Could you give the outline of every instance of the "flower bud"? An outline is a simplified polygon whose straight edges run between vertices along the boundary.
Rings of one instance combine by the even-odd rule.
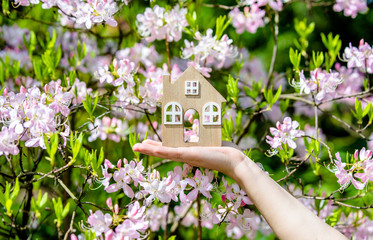
[[[106,201],[107,206],[111,209],[113,208],[112,201],[113,200],[109,197]]]
[[[71,240],[78,240],[77,236],[75,234],[71,234],[70,237]]]
[[[103,117],[102,121],[103,125],[110,126],[111,120],[109,117],[105,116],[106,117]]]
[[[118,214],[119,212],[119,208],[118,204],[115,204],[114,209],[115,214]]]
[[[121,166],[121,160],[119,159],[117,163],[117,166],[120,170]]]
[[[20,92],[24,94],[26,93],[26,89],[22,86],[20,88]]]

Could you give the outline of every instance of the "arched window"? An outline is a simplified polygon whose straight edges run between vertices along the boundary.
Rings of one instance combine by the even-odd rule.
[[[205,104],[203,108],[203,125],[220,125],[221,123],[221,112],[220,107],[217,103],[211,102],[209,102]]]
[[[180,104],[176,102],[170,102],[165,106],[164,111],[164,124],[171,124],[169,125],[176,124],[182,124],[182,108]]]

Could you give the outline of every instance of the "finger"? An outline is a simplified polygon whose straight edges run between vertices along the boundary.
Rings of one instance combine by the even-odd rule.
[[[162,146],[162,143],[160,142],[149,139],[144,140],[142,143],[144,144],[148,144],[156,146]]]

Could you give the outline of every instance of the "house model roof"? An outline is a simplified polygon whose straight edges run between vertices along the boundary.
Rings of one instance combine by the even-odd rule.
[[[226,102],[226,99],[204,78],[202,74],[197,71],[193,66],[189,66],[175,82],[171,84],[170,75],[163,75],[163,96],[159,100],[159,102],[164,103],[175,100],[185,97],[184,94],[185,81],[198,81],[200,84],[199,95],[192,98],[196,100],[200,99],[204,96],[208,98],[211,97],[211,101],[214,101],[220,103]]]

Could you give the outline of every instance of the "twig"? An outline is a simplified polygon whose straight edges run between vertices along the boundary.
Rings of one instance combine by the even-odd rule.
[[[279,20],[279,13],[276,11],[275,10],[273,29],[273,34],[274,44],[272,54],[271,64],[269,70],[268,76],[267,87],[266,88],[268,89],[272,81],[273,76],[274,66],[276,59],[278,46],[278,42],[279,26],[278,28]],[[272,23],[272,21],[270,22]],[[270,25],[272,26],[272,24]]]
[[[170,54],[169,43],[167,39],[167,35],[165,39],[165,41],[167,54],[167,58],[168,70],[171,78],[171,59]]]
[[[180,215],[180,219],[178,221],[174,222],[172,226],[170,231],[170,235],[171,235],[176,232],[176,231],[180,225],[182,221],[185,217],[189,211],[192,207],[195,202],[193,202],[189,204]]]
[[[149,116],[149,114],[147,110],[145,110],[145,114],[154,133],[155,133],[159,140],[160,141],[162,142],[162,140],[158,133],[154,127],[151,120]]]
[[[201,222],[202,224],[201,213],[201,193],[199,192],[197,196],[197,214],[198,218],[197,216],[198,226],[198,238],[196,239],[201,240],[202,240],[202,227]]]
[[[279,183],[285,180],[291,176],[299,169],[301,165],[307,161],[310,157],[310,155],[308,155],[308,157],[302,160],[292,171],[288,172],[288,174],[284,177],[276,181],[278,183]]]

